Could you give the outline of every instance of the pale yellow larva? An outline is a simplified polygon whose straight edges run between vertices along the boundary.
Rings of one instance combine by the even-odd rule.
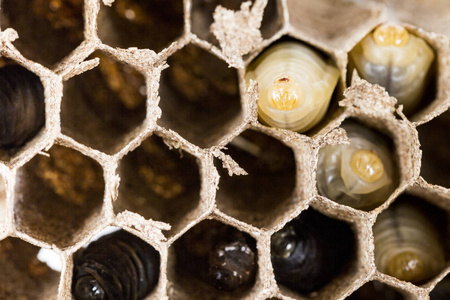
[[[386,24],[378,27],[361,41],[350,53],[350,58],[361,77],[372,83],[378,84],[386,88],[389,94],[397,99],[399,104],[403,104],[405,113],[409,114],[416,108],[424,94],[428,81],[428,72],[435,57],[434,53],[430,46],[421,38],[409,33],[404,27],[396,25]]]
[[[445,257],[443,247],[436,229],[420,208],[412,203],[405,202],[395,203],[384,212],[379,215],[373,227],[375,247],[375,263],[379,271],[402,280],[414,283],[422,283],[436,275],[445,267]]]
[[[320,194],[329,198],[341,204],[345,204],[358,209],[369,210],[379,205],[387,199],[394,189],[396,181],[394,177],[396,173],[395,164],[385,139],[375,132],[355,122],[347,122],[342,125],[351,141],[349,145],[326,146],[319,151],[319,159],[317,169],[317,185]]]
[[[253,79],[258,82],[259,90],[258,113],[262,122],[273,127],[293,130],[299,132],[304,132],[316,125],[324,116],[339,78],[339,72],[337,68],[323,60],[318,53],[301,43],[293,41],[285,41],[272,46],[264,52],[254,61],[247,68],[246,80]]]

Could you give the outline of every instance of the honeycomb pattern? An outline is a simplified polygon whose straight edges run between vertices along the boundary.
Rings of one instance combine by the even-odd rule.
[[[447,149],[450,99],[450,7],[442,0],[409,2],[401,0],[344,1],[338,6],[331,0],[306,1],[282,0],[226,1],[233,12],[220,10],[212,17],[215,5],[204,7],[201,0],[144,1],[152,6],[151,11],[138,0],[21,0],[0,0],[0,52],[3,58],[19,63],[39,76],[45,88],[46,104],[46,127],[14,155],[0,162],[0,299],[73,299],[70,292],[74,254],[110,225],[123,228],[152,245],[161,255],[161,270],[158,285],[146,299],[192,299],[195,294],[190,287],[202,285],[195,277],[177,277],[176,244],[198,224],[211,219],[242,231],[256,242],[258,269],[253,285],[241,293],[232,295],[202,287],[197,299],[344,299],[373,282],[399,292],[407,299],[426,299],[450,273],[449,265],[432,279],[419,286],[393,278],[378,271],[374,263],[372,227],[378,216],[403,194],[412,195],[434,205],[441,216],[450,213]],[[283,38],[296,39],[308,44],[332,58],[340,70],[341,77],[335,103],[319,127],[305,135],[264,126],[257,120],[257,88],[244,83],[245,66],[268,46]],[[389,136],[399,168],[398,187],[382,205],[368,212],[341,205],[317,193],[315,172],[319,148],[345,141],[346,135],[338,126],[347,119],[354,119]],[[360,79],[347,71],[348,52],[378,24],[397,19],[427,41],[436,52],[435,89],[418,112],[407,118],[396,108],[384,89]],[[310,207],[327,217],[349,223],[356,239],[355,256],[350,267],[319,290],[307,295],[301,295],[277,284],[271,262],[270,243],[272,235]],[[40,248],[52,249],[61,259],[62,269],[59,274],[35,259]]]

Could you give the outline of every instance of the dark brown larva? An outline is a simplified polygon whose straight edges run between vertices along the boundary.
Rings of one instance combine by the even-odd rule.
[[[140,300],[146,297],[158,282],[159,274],[160,257],[155,249],[137,237],[125,231],[121,230],[105,236],[90,244],[87,248],[76,254],[74,261],[74,268],[72,286],[72,292],[76,300],[104,300],[108,299],[121,300]]]
[[[34,137],[44,124],[45,120],[44,97],[44,90],[41,82],[38,76],[21,66],[17,65],[8,65],[0,69],[0,146],[4,148],[14,148],[22,145]]]
[[[189,272],[194,274],[202,280],[221,290],[232,292],[246,286],[250,286],[254,282],[256,271],[256,250],[249,237],[243,233],[232,227],[216,222],[207,221],[199,224],[184,235],[181,241],[181,247],[177,247],[179,263],[182,268],[187,267]]]
[[[340,221],[331,219],[311,209],[301,213],[301,215],[289,223],[281,230],[273,235],[271,245],[271,258],[276,279],[278,283],[287,287],[300,293],[309,293],[318,290],[331,281],[334,277],[338,276],[354,255],[354,236],[348,225]]]

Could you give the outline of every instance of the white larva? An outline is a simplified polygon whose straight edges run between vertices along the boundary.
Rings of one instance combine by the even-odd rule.
[[[397,99],[399,104],[403,104],[405,113],[409,114],[416,108],[424,94],[428,81],[428,71],[435,57],[434,53],[430,46],[421,38],[409,33],[404,27],[396,25],[386,24],[380,26],[362,40],[350,53],[350,59],[355,66],[360,76],[368,81],[385,87],[389,94]]]
[[[262,122],[270,126],[278,128],[289,129],[300,132],[305,132],[318,123],[324,116],[339,78],[339,72],[337,68],[326,62],[313,50],[298,42],[288,41],[279,43],[271,47],[250,64],[247,70],[246,80],[253,79],[258,82],[259,90],[258,113]]]
[[[384,212],[379,215],[373,227],[375,247],[375,263],[379,271],[402,280],[414,283],[421,283],[431,278],[439,273],[445,266],[445,257],[443,248],[436,230],[420,209],[411,203],[405,202],[400,202],[393,205]]]
[[[317,185],[320,194],[329,198],[341,204],[348,205],[355,208],[367,210],[371,209],[379,205],[386,200],[395,188],[394,171],[395,166],[390,152],[384,140],[376,133],[356,123],[347,123],[342,126],[346,131],[350,141],[349,145],[326,146],[319,151],[319,157],[317,169]]]

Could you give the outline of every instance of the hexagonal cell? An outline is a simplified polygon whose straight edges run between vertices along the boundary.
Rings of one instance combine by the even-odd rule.
[[[36,238],[63,248],[71,245],[76,242],[78,237],[97,224],[103,201],[104,182],[102,169],[98,163],[74,150],[55,145],[49,151],[49,157],[38,155],[18,170],[15,189],[16,194],[14,211],[15,223],[18,230],[26,233]]]
[[[370,281],[361,287],[347,298],[347,300],[365,300],[369,299],[388,300],[404,300],[405,298],[402,293],[390,286],[378,281]]]
[[[2,267],[0,270],[0,298],[5,300],[20,299],[55,299],[58,292],[59,276],[59,272],[53,271],[44,263],[38,260],[37,255],[41,249],[16,238],[8,238],[0,242],[0,264]]]
[[[180,223],[187,214],[195,209],[199,203],[201,182],[199,170],[195,157],[185,152],[181,152],[176,149],[171,149],[165,144],[163,139],[155,135],[148,138],[136,149],[124,157],[119,165],[118,171],[121,179],[118,198],[114,203],[114,209],[117,214],[125,210],[136,212],[146,218],[167,222],[173,227],[167,234],[171,235],[179,230]]]
[[[373,227],[375,250],[375,262],[377,269],[381,272],[399,279],[417,284],[422,284],[430,280],[441,272],[446,266],[449,259],[448,252],[448,214],[439,208],[428,203],[417,197],[407,194],[402,194],[390,207],[379,215]]]
[[[288,36],[284,36],[267,47],[247,65],[245,77],[247,86],[251,79],[258,82],[259,92],[258,109],[259,121],[266,126],[291,130],[308,135],[313,135],[326,125],[329,119],[343,110],[338,108],[337,99],[342,97],[341,87],[338,83],[340,79],[340,73],[335,63],[328,55],[309,45],[298,40],[295,40]]]
[[[175,294],[169,295],[171,299],[238,299],[247,295],[254,284],[257,271],[257,258],[256,241],[246,233],[240,231],[233,227],[214,220],[205,220],[193,227],[174,243],[169,254],[169,261],[168,280],[173,283]]]
[[[242,120],[237,73],[235,69],[229,68],[227,64],[208,52],[194,45],[188,45],[171,56],[168,60],[169,68],[162,73],[160,89],[162,116],[158,123],[162,126],[172,129],[191,142],[201,147],[210,147],[219,141],[230,129],[239,124]]]
[[[356,257],[356,243],[354,234],[349,224],[326,216],[310,208],[288,223],[279,231],[272,236],[271,245],[271,258],[276,281],[280,285],[302,295],[314,295],[333,280],[340,277],[349,270]]]
[[[3,30],[9,27],[13,28],[19,33],[19,38],[13,43],[17,48],[25,57],[49,67],[53,65],[66,56],[78,46],[84,40],[83,0],[1,0],[1,14],[0,23]]]
[[[317,187],[320,194],[338,203],[350,206],[354,208],[369,211],[379,206],[391,196],[392,192],[399,186],[399,171],[396,153],[392,140],[379,132],[364,125],[352,119],[347,119],[339,126],[345,129],[350,140],[350,145],[338,145],[326,146],[319,151],[319,158],[317,166]]]
[[[446,167],[450,165],[450,158],[447,150],[450,146],[450,141],[448,138],[448,134],[450,131],[450,110],[447,111],[427,123],[424,124],[417,127],[422,150],[422,158],[421,175],[424,179],[433,184],[437,184],[450,189],[450,168]]]
[[[26,148],[25,144],[34,139],[45,125],[45,103],[44,88],[40,79],[35,73],[7,58],[0,58],[0,88],[2,92],[0,98],[0,109],[1,113],[0,118],[2,121],[0,124],[0,160],[7,161]]]
[[[97,51],[89,58],[100,57],[100,65],[93,69],[71,79],[65,83],[61,111],[61,124],[63,133],[88,146],[110,154],[117,152],[131,137],[131,133],[144,121],[146,114],[146,84],[144,76],[127,64],[119,62],[101,52]]]
[[[98,18],[98,34],[103,43],[107,44],[114,47],[126,48],[131,47],[148,48],[158,52],[169,46],[169,44],[182,35],[184,29],[183,0],[115,0],[113,4],[109,7],[102,5],[100,11]]]
[[[403,104],[403,111],[409,118],[428,105],[435,99],[437,92],[437,61],[435,51],[422,37],[418,36],[402,26],[389,24],[381,24],[359,42],[349,53],[348,77],[352,75],[355,68],[360,77],[372,83],[383,86],[389,94],[397,99],[399,104]],[[349,78],[348,82],[349,86],[351,82]]]
[[[160,255],[153,247],[143,240],[136,236],[124,230],[116,230],[112,232],[107,228],[84,248],[80,249],[75,253],[73,258],[74,262],[72,284],[72,294],[77,299],[146,299],[154,290],[159,280],[160,270]],[[103,234],[107,232],[111,233]]]
[[[445,278],[440,281],[430,293],[429,296],[430,296],[430,300],[445,300],[450,299],[450,277],[448,274]]]
[[[217,193],[217,205],[220,210],[233,217],[259,227],[266,227],[275,224],[277,220],[295,200],[294,192],[296,185],[296,164],[293,150],[274,138],[253,130],[247,130],[230,142],[226,147],[225,153],[231,156],[249,175],[229,176],[226,170],[220,166],[218,161],[217,168],[220,174],[219,189]]]

